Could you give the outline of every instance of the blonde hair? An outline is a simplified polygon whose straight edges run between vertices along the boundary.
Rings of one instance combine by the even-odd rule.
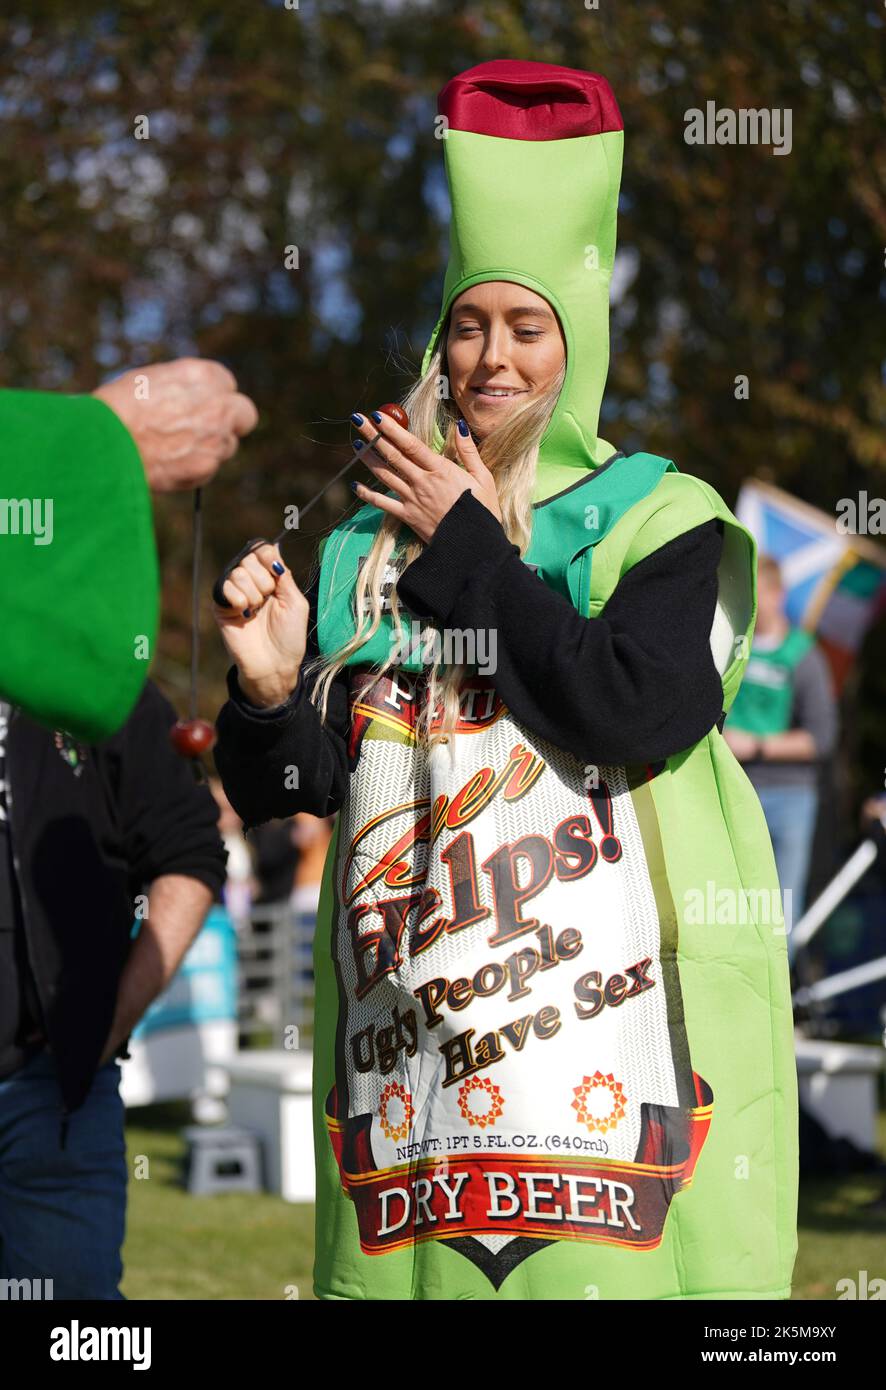
[[[523,556],[528,548],[532,532],[531,501],[540,441],[554,410],[565,375],[565,359],[549,388],[488,432],[478,447],[483,462],[494,476],[504,532]],[[325,721],[330,684],[352,654],[373,636],[382,619],[381,585],[395,548],[401,521],[385,512],[355,585],[355,635],[335,652],[304,664],[305,673],[318,672],[310,697]],[[410,418],[410,432],[433,450],[435,424],[443,440],[442,454],[457,462],[456,436],[458,409],[448,393],[448,378],[443,371],[448,324],[448,316],[426,371],[401,401]],[[459,716],[461,685],[470,668],[465,665],[446,666],[438,656],[427,663],[427,698],[416,718],[416,740],[425,747],[448,738],[454,731]],[[425,545],[417,537],[396,549],[409,565],[421,552]],[[394,584],[389,592],[394,632],[401,631],[401,609]],[[374,672],[373,686],[396,662],[396,647],[393,643],[390,657]],[[433,624],[422,630],[419,650],[424,651],[434,632]],[[442,702],[441,728],[431,733],[432,714]]]

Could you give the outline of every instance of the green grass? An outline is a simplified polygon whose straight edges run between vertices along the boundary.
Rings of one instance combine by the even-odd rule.
[[[122,1290],[128,1299],[285,1299],[287,1286],[297,1285],[300,1300],[312,1299],[313,1206],[290,1203],[269,1194],[247,1195],[227,1194],[204,1198],[190,1197],[180,1183],[185,1146],[179,1131],[191,1121],[186,1103],[139,1109],[126,1129],[130,1164],[129,1202]],[[871,1208],[876,1198],[886,1198],[886,1179],[857,1174],[849,1177],[802,1183],[799,1207],[799,1250],[794,1274],[793,1299],[836,1299],[838,1281],[867,1269],[869,1278],[886,1277],[886,1200]],[[134,1178],[138,1155],[148,1158],[148,1178]],[[879,1152],[886,1153],[886,1114],[880,1114]]]
[[[127,1128],[130,1180],[122,1291],[128,1299],[194,1300],[253,1299],[286,1299],[288,1286],[297,1286],[299,1299],[311,1299],[314,1206],[287,1202],[272,1194],[223,1194],[207,1197],[191,1197],[182,1185],[181,1177],[185,1146],[180,1130],[191,1122],[188,1104],[171,1104],[136,1110]],[[148,1160],[148,1177],[135,1178],[140,1154]]]

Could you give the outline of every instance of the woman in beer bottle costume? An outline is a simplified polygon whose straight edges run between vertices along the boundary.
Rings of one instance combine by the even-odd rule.
[[[355,435],[369,444],[357,507],[325,537],[304,595],[270,543],[248,556],[229,576],[217,617],[233,660],[215,757],[229,798],[248,825],[298,812],[338,814],[325,872],[315,940],[314,1136],[317,1176],[315,1293],[331,1299],[788,1298],[796,1248],[797,1104],[786,944],[771,846],[758,799],[720,732],[745,664],[755,614],[754,543],[710,486],[647,452],[627,456],[596,433],[608,361],[608,298],[624,131],[613,93],[600,75],[532,62],[491,61],[453,77],[440,94],[441,133],[452,204],[451,250],[440,313],[417,382],[403,400],[410,428],[373,409],[354,415]]]

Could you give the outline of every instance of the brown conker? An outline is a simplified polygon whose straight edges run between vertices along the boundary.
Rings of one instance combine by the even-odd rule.
[[[407,413],[402,406],[397,403],[388,403],[378,407],[378,413],[386,414],[402,427],[405,429],[409,429],[409,418]]]
[[[170,730],[170,739],[177,752],[183,757],[198,758],[215,744],[216,736],[214,726],[207,721],[200,719],[178,720]]]

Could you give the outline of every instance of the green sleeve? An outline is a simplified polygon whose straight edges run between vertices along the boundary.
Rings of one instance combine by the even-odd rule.
[[[23,391],[0,391],[0,584],[4,598],[4,637],[0,653],[0,694],[40,722],[93,742],[112,735],[124,724],[142,690],[154,652],[158,620],[159,584],[151,502],[142,463],[132,438],[112,410],[95,397]]]

